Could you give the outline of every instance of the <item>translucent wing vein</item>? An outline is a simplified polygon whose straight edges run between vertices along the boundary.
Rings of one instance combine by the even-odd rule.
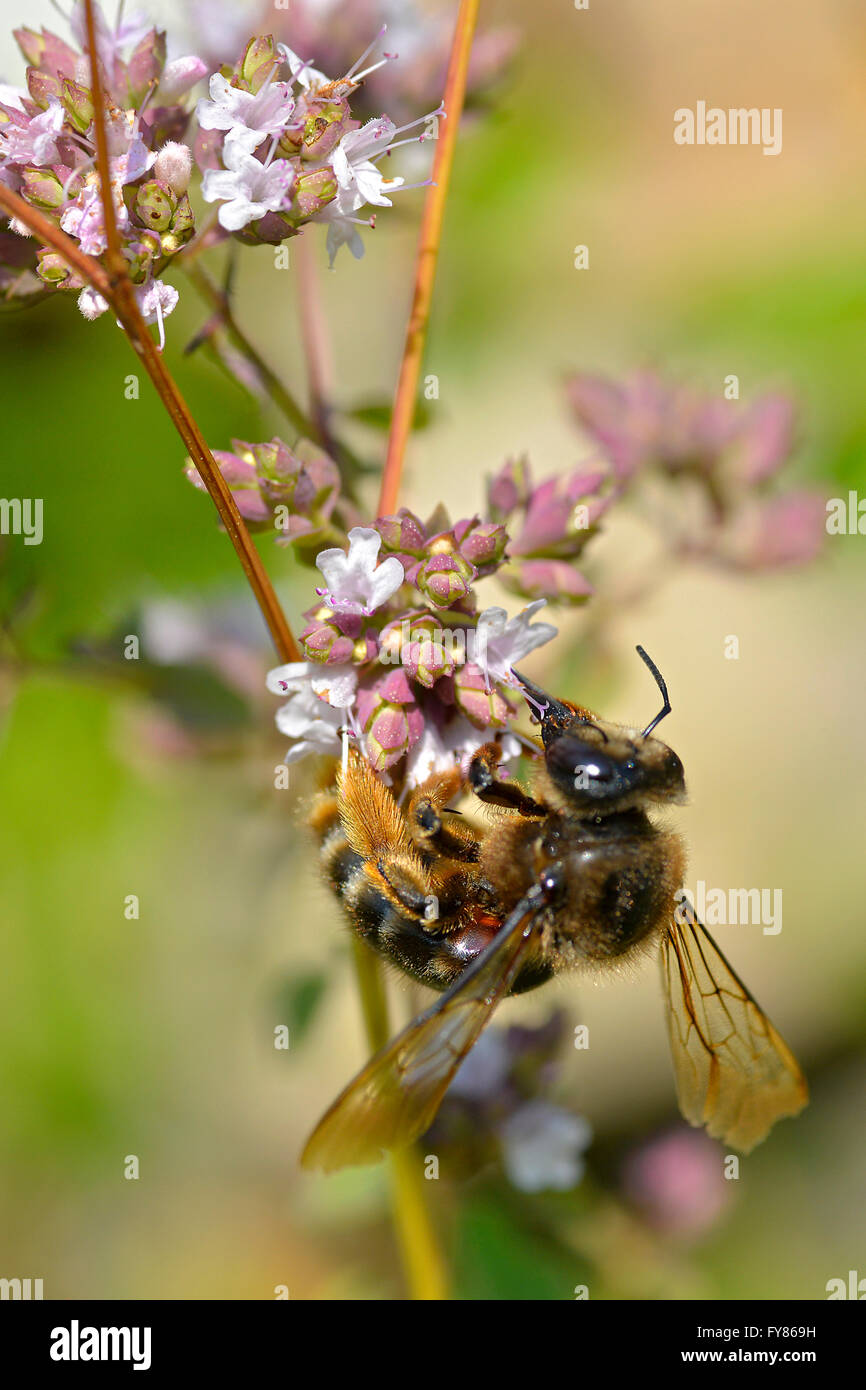
[[[326,1112],[308,1141],[302,1157],[302,1165],[331,1171],[344,1166],[377,1162],[384,1151],[411,1143],[429,1127],[454,1074],[486,1024],[496,1004],[507,994],[529,946],[541,891],[534,887],[521,901],[490,944],[447,993],[371,1059]]]
[[[788,1047],[687,904],[679,914],[687,920],[670,924],[661,946],[662,974],[666,997],[668,1028],[679,1103],[683,1116],[694,1126],[705,1126],[711,1136],[746,1153],[764,1138],[778,1119],[797,1114],[809,1100],[806,1080]]]

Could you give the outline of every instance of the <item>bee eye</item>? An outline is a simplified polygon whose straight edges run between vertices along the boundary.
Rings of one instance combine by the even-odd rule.
[[[606,762],[597,762],[590,761],[576,764],[573,770],[576,779],[592,781],[603,784],[610,782],[614,774],[612,766]]]

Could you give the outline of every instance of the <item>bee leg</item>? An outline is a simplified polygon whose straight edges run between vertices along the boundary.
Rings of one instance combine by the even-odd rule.
[[[422,923],[435,923],[439,916],[439,901],[436,894],[428,891],[402,866],[396,862],[379,859],[376,865],[376,870],[380,878],[398,905],[406,914]]]
[[[525,793],[517,782],[501,780],[497,775],[501,760],[501,750],[496,743],[487,743],[477,750],[470,761],[468,773],[468,784],[479,799],[486,803],[518,811],[523,816],[541,818],[550,812]]]
[[[445,823],[434,799],[422,794],[416,794],[408,808],[407,817],[410,833],[415,844],[427,862],[433,862],[438,857],[467,862],[477,862],[480,850],[479,841],[471,829],[454,823]]]

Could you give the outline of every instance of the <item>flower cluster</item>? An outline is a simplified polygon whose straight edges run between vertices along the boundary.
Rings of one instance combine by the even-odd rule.
[[[166,63],[166,35],[137,17],[110,26],[99,8],[95,7],[98,58],[106,96],[106,125],[112,199],[123,251],[145,321],[160,322],[176,304],[177,292],[158,278],[166,266],[195,233],[194,218],[187,191],[193,166],[191,150],[180,141],[189,118],[183,99],[205,72],[203,61],[191,55]],[[26,90],[3,88],[0,97],[0,180],[71,236],[86,254],[99,259],[108,247],[96,165],[94,114],[84,8],[79,0],[71,15],[74,47],[49,31],[17,30],[15,36],[27,63]],[[54,250],[28,248],[33,275],[11,277],[13,292],[23,293],[38,288],[79,290],[79,306],[92,319],[109,307]],[[13,221],[11,230],[28,237],[28,228]]]
[[[361,71],[366,52],[343,77],[334,81],[269,36],[251,40],[237,67],[216,72],[210,79],[209,97],[198,102],[197,114],[200,131],[195,150],[204,172],[202,192],[206,201],[217,203],[220,227],[250,243],[277,243],[297,234],[303,224],[312,220],[327,223],[327,244],[332,265],[339,246],[346,244],[357,258],[364,252],[357,226],[375,226],[375,213],[359,216],[361,209],[392,206],[391,195],[405,184],[400,176],[386,177],[378,165],[399,143],[413,143],[436,135],[436,122],[443,112],[440,108],[399,128],[385,115],[372,118],[362,126],[352,115],[349,99],[371,69]],[[401,142],[395,138],[404,131],[420,126],[425,130]]]
[[[792,452],[794,427],[792,403],[782,395],[768,394],[749,404],[704,394],[666,381],[653,372],[641,372],[622,382],[584,373],[570,377],[566,393],[576,421],[610,463],[621,492],[644,483],[660,484],[659,526],[667,542],[679,555],[708,560],[747,572],[807,562],[819,552],[824,534],[825,504],[822,496],[809,488],[777,489],[777,478]]]
[[[413,0],[296,0],[284,9],[259,0],[258,15],[262,28],[300,52],[316,55],[316,63],[330,73],[346,72],[371,35],[386,24],[389,48],[400,60],[382,65],[372,82],[356,92],[355,114],[366,120],[378,113],[381,104],[399,121],[409,120],[420,107],[435,105],[445,81],[453,18],[447,11],[439,14]],[[483,101],[506,67],[518,43],[518,31],[510,25],[479,30],[474,40],[467,83],[467,105],[470,110]],[[190,0],[189,8],[206,58],[215,69],[229,53],[238,52],[249,29],[250,11],[225,9],[216,17],[208,0]]]
[[[316,592],[320,601],[307,611],[299,643],[307,660],[277,668],[268,677],[269,690],[291,697],[277,714],[278,727],[294,740],[286,759],[291,762],[313,751],[339,753],[341,732],[348,728],[375,769],[384,772],[402,760],[407,785],[414,785],[466,758],[484,742],[499,737],[504,758],[515,757],[520,747],[506,727],[518,707],[513,697],[520,684],[512,669],[531,651],[557,634],[553,625],[534,620],[544,600],[529,605],[515,619],[496,606],[477,612],[473,584],[502,565],[507,536],[502,527],[475,517],[451,525],[440,511],[426,523],[404,508],[397,514],[349,531],[347,552],[340,548],[322,550],[315,559],[322,581]]]
[[[214,457],[238,507],[249,528],[254,531],[275,531],[277,545],[294,545],[302,557],[312,561],[325,539],[343,540],[346,529],[358,519],[351,504],[340,494],[341,480],[337,465],[322,448],[308,440],[301,439],[291,450],[278,436],[267,442],[254,444],[232,439],[232,451],[214,450]],[[186,476],[201,492],[206,490],[203,480],[192,462],[188,460],[185,468]]]
[[[333,81],[270,35],[250,38],[236,64],[224,64],[209,77],[209,95],[197,103],[198,132],[192,145],[183,142],[191,115],[184,101],[209,68],[195,55],[166,62],[166,34],[136,17],[111,25],[94,4],[109,161],[110,191],[123,255],[145,322],[161,324],[177,303],[178,292],[159,277],[197,232],[188,189],[199,173],[203,199],[216,205],[217,228],[209,232],[209,242],[232,236],[251,244],[279,244],[313,221],[325,224],[330,262],[345,243],[356,258],[364,254],[358,226],[375,226],[376,209],[392,205],[392,194],[407,185],[401,176],[388,176],[385,162],[396,147],[436,138],[442,107],[399,127],[385,114],[362,122],[353,116],[350,101],[368,74],[389,59],[383,58],[362,71],[365,54],[340,78]],[[72,238],[84,253],[99,260],[108,249],[96,150],[96,118],[83,2],[78,0],[70,18],[75,47],[47,30],[20,29],[15,35],[27,63],[26,89],[0,88],[0,180]],[[92,320],[109,307],[56,250],[28,245],[24,255],[6,232],[0,235],[0,289],[7,298],[59,289],[76,290],[81,313]],[[10,231],[30,240],[29,227],[13,218]]]
[[[508,552],[512,562],[502,582],[524,597],[581,604],[592,592],[592,586],[574,564],[598,528],[598,523],[614,499],[607,467],[585,466],[546,479],[534,486],[527,459],[510,460],[488,484],[488,505],[491,516],[508,525],[512,535]]]

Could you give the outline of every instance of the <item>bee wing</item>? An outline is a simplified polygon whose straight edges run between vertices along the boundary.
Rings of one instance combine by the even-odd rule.
[[[709,1135],[746,1154],[765,1137],[778,1119],[798,1114],[808,1102],[808,1085],[792,1053],[697,918],[686,901],[677,910],[685,922],[672,921],[661,943],[661,963],[669,1034],[679,1105],[684,1116],[693,1126],[705,1126]]]
[[[408,1145],[430,1126],[450,1081],[502,998],[508,993],[528,948],[535,927],[541,890],[534,887],[523,897],[495,937],[449,991],[370,1060],[325,1113],[305,1145],[301,1164],[330,1171],[341,1167],[380,1161],[383,1150]]]

